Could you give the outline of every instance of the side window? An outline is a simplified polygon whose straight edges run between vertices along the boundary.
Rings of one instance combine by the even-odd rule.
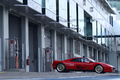
[[[82,62],[81,59],[82,58],[79,58],[71,60],[73,62]]]
[[[88,59],[85,58],[85,62],[88,62]]]
[[[78,62],[82,62],[80,57],[79,59],[78,57]]]
[[[81,60],[82,62],[86,62],[87,64],[88,60],[87,58],[82,58]]]
[[[70,61],[74,62],[78,62],[78,60],[76,59],[74,59]]]

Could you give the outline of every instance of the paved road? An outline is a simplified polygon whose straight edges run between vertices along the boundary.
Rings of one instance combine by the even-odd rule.
[[[77,77],[65,78],[60,77],[62,78],[34,78],[20,79],[0,79],[3,80],[120,80],[120,76],[94,76],[92,77],[88,76],[90,77],[85,76],[83,77],[79,77],[75,78]]]
[[[0,80],[120,80],[120,74],[112,73],[99,74],[92,72],[75,72],[65,73],[51,72],[0,72]]]

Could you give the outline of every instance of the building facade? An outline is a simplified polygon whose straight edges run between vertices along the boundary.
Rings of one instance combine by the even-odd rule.
[[[114,35],[114,31],[112,25],[112,21],[111,14],[114,14],[114,12],[105,0],[1,0],[0,5],[0,58],[0,71],[8,70],[23,69],[27,72],[34,72],[53,71],[52,68],[51,63],[52,65],[53,60],[63,60],[68,59],[74,57],[79,57],[84,56],[92,58],[97,61],[108,63],[112,65],[110,55],[113,55],[112,51],[114,50],[114,38],[110,37],[107,37],[107,35],[111,35],[110,36]]]

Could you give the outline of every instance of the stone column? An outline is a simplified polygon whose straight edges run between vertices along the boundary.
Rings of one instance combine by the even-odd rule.
[[[68,57],[67,50],[67,38],[65,34],[64,36],[64,47],[63,45],[64,49],[65,59],[69,58]]]
[[[116,53],[117,49],[116,38],[115,36],[114,41],[114,50]]]
[[[45,70],[44,68],[45,64],[44,62],[45,58],[45,29],[43,25],[41,25],[41,32],[40,30],[41,34],[40,32],[41,36],[41,48],[40,61],[41,59],[40,64],[41,64],[40,67],[40,72],[46,71]]]
[[[2,65],[3,67],[2,63],[2,59],[3,47],[2,48],[3,44],[2,45],[3,37],[3,7],[0,6],[0,71],[2,71]]]
[[[29,22],[28,17],[25,17],[25,26],[24,24],[25,28],[25,53],[26,57],[25,58],[25,63],[27,59],[28,59],[29,55]],[[29,65],[26,64],[25,68],[26,72],[29,72]]]
[[[57,35],[56,30],[53,30],[53,43],[52,41],[53,45],[54,57],[55,60],[57,60]]]
[[[73,58],[75,55],[75,40],[73,38]]]
[[[2,25],[3,35],[2,33],[3,36],[1,42],[3,39],[2,46],[3,44],[2,49],[3,49],[2,53],[1,57],[2,56],[1,58],[2,62],[1,60],[1,64],[2,68],[1,66],[2,69],[0,70],[5,70],[6,68],[6,56],[8,55],[5,55],[9,53],[9,39],[8,41],[9,37],[9,24],[8,26],[9,22],[8,24],[9,19],[9,15],[8,17],[9,13],[8,11],[5,7],[1,7],[1,10],[0,10],[2,13],[2,19],[1,17],[2,21]]]
[[[92,51],[91,50],[92,54],[91,52],[91,57],[93,60],[94,52],[93,50],[95,49],[91,47]]]
[[[71,57],[74,57],[73,53],[74,55],[74,53],[73,49],[74,51],[74,45],[73,38],[71,38]]]
[[[98,61],[98,50],[96,48],[96,61]]]
[[[83,49],[83,44],[84,43],[80,42],[80,51],[81,55],[79,56],[83,57],[84,56]]]
[[[41,51],[41,24],[38,24],[38,72],[42,71],[41,70],[41,61],[40,63],[41,59],[40,57]]]
[[[89,45],[88,47],[87,45],[87,56],[85,57],[90,57]]]

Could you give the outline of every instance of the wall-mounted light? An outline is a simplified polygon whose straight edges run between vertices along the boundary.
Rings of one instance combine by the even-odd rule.
[[[86,0],[83,0],[83,5],[86,6]]]
[[[93,12],[93,7],[90,7],[90,12]]]
[[[93,19],[92,17],[92,21],[95,21],[94,17]]]

